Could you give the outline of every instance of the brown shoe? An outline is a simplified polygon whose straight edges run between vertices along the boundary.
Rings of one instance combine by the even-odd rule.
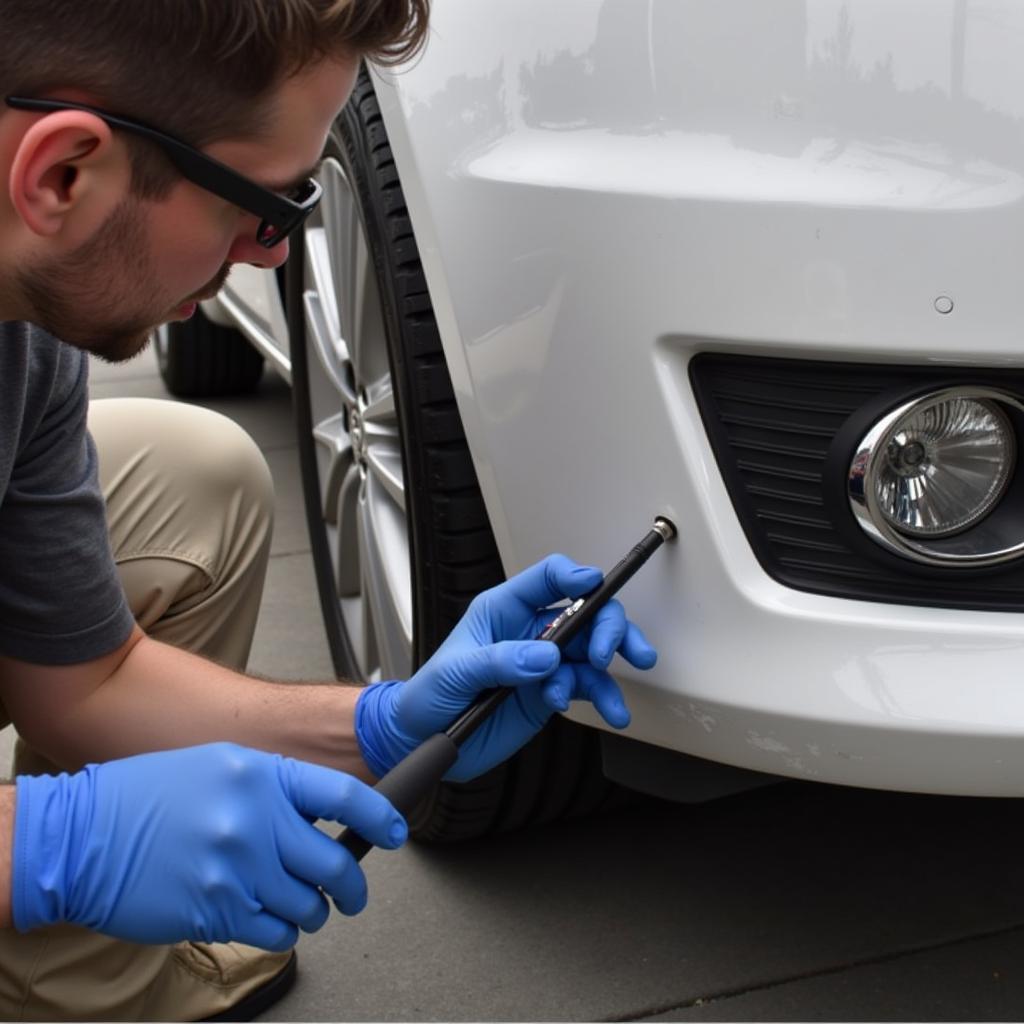
[[[175,946],[167,970],[151,989],[147,1007],[149,1019],[189,1021],[248,1021],[274,1004],[291,988],[296,976],[297,957],[294,951],[274,953],[238,943],[215,944],[184,942]]]

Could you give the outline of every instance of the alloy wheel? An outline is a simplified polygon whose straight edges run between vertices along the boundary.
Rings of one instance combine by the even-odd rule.
[[[408,677],[412,669],[413,616],[406,494],[398,421],[379,290],[349,177],[339,160],[330,156],[321,164],[322,203],[306,228],[303,303],[308,349],[316,355],[309,360],[310,402],[323,517],[341,617],[354,663],[353,670],[365,681]]]

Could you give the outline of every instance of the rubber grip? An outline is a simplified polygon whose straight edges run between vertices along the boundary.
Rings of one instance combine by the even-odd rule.
[[[426,740],[398,763],[374,785],[374,789],[386,797],[403,816],[408,817],[421,801],[442,778],[458,758],[459,750],[455,743],[444,733],[437,733]],[[338,841],[359,861],[373,845],[350,827],[346,827],[338,836]]]

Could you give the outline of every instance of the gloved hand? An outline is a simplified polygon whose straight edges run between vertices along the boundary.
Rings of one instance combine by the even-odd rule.
[[[516,689],[466,743],[446,778],[457,782],[472,779],[507,759],[535,734],[555,711],[565,711],[573,699],[589,699],[609,725],[622,729],[631,720],[618,686],[606,670],[617,651],[638,669],[652,668],[658,656],[615,599],[608,602],[562,656],[554,643],[533,640],[558,614],[548,606],[566,597],[577,598],[597,586],[603,578],[600,569],[580,566],[557,553],[475,598],[458,624],[432,657],[407,682],[386,682],[366,687],[356,705],[356,735],[366,764],[380,777],[428,737],[447,728],[481,691],[503,685]]]
[[[350,823],[376,845],[394,849],[408,836],[405,823],[387,800],[354,778],[322,767],[225,743],[143,755],[87,767],[74,775],[18,777],[12,874],[13,920],[19,931],[64,920],[132,942],[167,943],[183,939],[242,942],[274,950],[289,949],[298,939],[298,928],[312,932],[322,926],[330,911],[320,885],[344,914],[356,914],[366,905],[367,891],[364,874],[349,852],[310,823],[315,817]]]

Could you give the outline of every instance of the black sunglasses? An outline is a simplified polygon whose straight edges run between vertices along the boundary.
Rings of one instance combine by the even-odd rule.
[[[308,178],[284,196],[263,187],[189,145],[148,125],[83,104],[57,100],[11,97],[5,99],[8,106],[20,110],[46,112],[65,110],[78,110],[93,114],[114,128],[140,136],[159,145],[173,165],[187,180],[262,219],[256,234],[258,243],[268,249],[279,244],[306,219],[318,204],[322,193],[321,185],[314,178]]]

